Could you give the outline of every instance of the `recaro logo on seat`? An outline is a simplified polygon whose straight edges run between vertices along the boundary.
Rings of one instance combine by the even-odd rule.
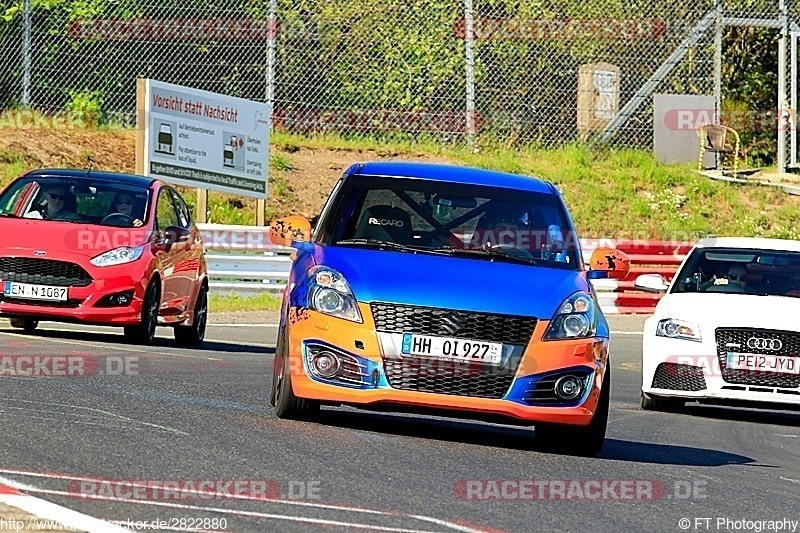
[[[369,224],[385,226],[391,226],[402,227],[404,224],[404,222],[400,220],[380,219],[371,217],[367,220]]]

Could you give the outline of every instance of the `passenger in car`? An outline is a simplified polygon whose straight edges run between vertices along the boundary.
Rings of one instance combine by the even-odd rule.
[[[124,215],[133,219],[132,223],[134,227],[139,227],[143,225],[143,221],[133,215],[134,204],[135,200],[132,194],[124,192],[117,194],[112,201],[109,214],[114,214],[118,213]]]

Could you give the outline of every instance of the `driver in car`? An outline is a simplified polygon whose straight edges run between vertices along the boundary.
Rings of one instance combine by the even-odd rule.
[[[143,225],[143,221],[133,216],[133,210],[134,198],[132,194],[128,193],[118,193],[115,197],[111,205],[111,215],[116,214],[121,214],[133,219],[132,221],[133,227],[139,227]]]
[[[713,292],[731,292],[742,293],[747,292],[748,273],[748,269],[746,265],[742,263],[734,263],[719,268],[718,273],[700,287],[700,291]]]

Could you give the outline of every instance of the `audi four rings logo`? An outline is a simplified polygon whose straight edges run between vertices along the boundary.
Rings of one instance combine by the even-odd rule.
[[[768,338],[750,337],[747,342],[747,347],[753,349],[771,351],[779,351],[782,347],[782,341],[778,339],[772,338]]]

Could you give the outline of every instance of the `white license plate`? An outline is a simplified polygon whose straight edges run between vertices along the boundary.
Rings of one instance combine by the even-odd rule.
[[[489,342],[411,334],[403,334],[402,353],[408,355],[416,355],[467,361],[478,361],[495,365],[500,364],[502,360],[502,344]]]
[[[67,287],[61,287],[31,284],[5,281],[4,295],[13,298],[37,300],[58,301],[67,301]]]
[[[746,354],[729,352],[727,355],[727,368],[735,370],[747,370],[759,372],[772,372],[792,374],[800,374],[800,358],[784,356],[772,355]]]

